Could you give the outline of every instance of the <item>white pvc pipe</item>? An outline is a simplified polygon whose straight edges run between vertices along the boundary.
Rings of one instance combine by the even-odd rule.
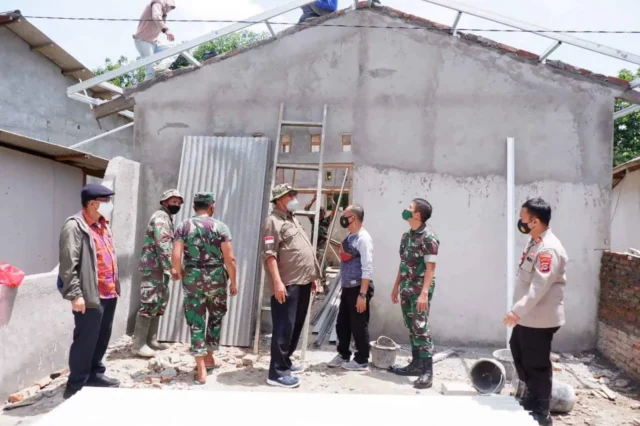
[[[103,138],[112,134],[133,126],[135,122],[132,122],[116,128],[98,135],[81,142],[73,145],[68,148],[74,148],[74,149],[94,141]]]
[[[506,279],[507,297],[506,304],[507,308],[506,312],[510,311],[513,304],[513,299],[515,272],[515,231],[516,227],[515,216],[515,157],[514,138],[508,136],[507,141],[507,186],[507,212],[506,216],[507,230],[507,240]],[[508,326],[506,329],[506,347],[509,348],[509,341],[512,329]]]

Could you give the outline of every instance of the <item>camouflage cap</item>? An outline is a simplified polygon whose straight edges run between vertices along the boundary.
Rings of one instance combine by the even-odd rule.
[[[184,199],[183,198],[177,189],[171,189],[164,192],[160,201],[161,202],[166,201],[171,198],[174,197],[180,198],[181,202],[184,203]]]
[[[193,199],[194,203],[204,203],[210,205],[214,203],[215,199],[214,193],[210,192],[200,192],[195,194]]]
[[[280,184],[274,187],[272,191],[272,196],[270,201],[272,202],[290,193],[293,193],[293,195],[297,195],[297,191],[290,184],[284,183],[285,184]]]

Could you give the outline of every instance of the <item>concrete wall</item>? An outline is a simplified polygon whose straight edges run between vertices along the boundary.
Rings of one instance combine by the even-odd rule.
[[[31,155],[0,147],[0,191],[2,198],[0,205],[0,223],[2,223],[2,238],[0,244],[0,260],[20,268],[27,274],[37,274],[51,271],[58,263],[58,241],[60,225],[81,207],[80,194],[83,184],[83,173],[81,169]]]
[[[624,178],[613,190],[611,198],[611,249],[620,252],[624,252],[631,248],[635,248],[640,250],[640,227],[638,227],[638,219],[640,216],[640,171],[635,171],[627,174]]]
[[[56,269],[49,273],[27,276],[19,288],[9,323],[5,327],[0,326],[0,401],[4,401],[7,395],[31,385],[37,380],[67,365],[69,348],[72,340],[73,320],[69,302],[63,300],[56,287],[57,265]],[[112,228],[119,267],[119,271],[122,290],[113,325],[112,341],[124,334],[130,313],[131,278],[137,267],[137,257],[132,248],[135,244],[139,167],[137,163],[121,158],[116,158],[110,162],[103,185],[115,188],[114,207],[112,215]],[[57,223],[55,227],[59,231],[63,223]]]
[[[407,227],[399,215],[414,196],[427,197],[435,206],[432,224],[442,241],[437,272],[438,285],[433,303],[432,326],[436,344],[504,343],[504,330],[500,322],[506,311],[505,267],[506,247],[506,137],[516,137],[517,204],[532,196],[543,196],[554,208],[552,226],[565,245],[571,258],[569,266],[566,298],[568,324],[557,334],[556,347],[568,349],[591,348],[595,345],[599,261],[600,249],[608,248],[611,163],[613,89],[494,51],[465,40],[425,31],[382,31],[373,29],[324,27],[308,29],[134,93],[136,100],[136,157],[144,163],[141,186],[147,218],[161,189],[176,186],[183,136],[222,133],[242,137],[258,131],[275,140],[280,102],[286,102],[285,119],[318,120],[325,102],[329,105],[325,162],[355,162],[353,199],[366,209],[365,225],[374,237],[376,294],[372,308],[372,335],[385,334],[404,342],[408,338],[398,306],[391,305],[390,294],[399,262],[398,247],[401,234]],[[335,19],[335,24],[396,25],[402,22],[376,12],[360,10]],[[308,151],[308,140],[303,137],[281,161],[312,162],[318,157]],[[343,154],[340,139],[343,132],[353,132],[353,152]],[[524,236],[517,237],[517,257],[526,243]]]
[[[112,116],[96,121],[89,105],[67,98],[66,89],[79,81],[71,77],[63,76],[59,67],[37,52],[31,52],[29,45],[6,28],[0,28],[0,124],[0,128],[19,134],[65,146],[69,146],[130,122],[121,116]],[[84,146],[81,150],[110,159],[118,155],[131,158],[133,139],[133,131],[129,128]]]

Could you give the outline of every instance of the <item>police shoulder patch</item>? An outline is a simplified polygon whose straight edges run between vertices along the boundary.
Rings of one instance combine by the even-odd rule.
[[[550,253],[544,252],[540,253],[538,257],[539,263],[540,272],[544,273],[548,273],[551,272],[552,255]]]

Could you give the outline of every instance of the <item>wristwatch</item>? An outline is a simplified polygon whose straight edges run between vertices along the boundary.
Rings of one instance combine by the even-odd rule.
[[[359,297],[366,298],[366,293],[359,293]]]

